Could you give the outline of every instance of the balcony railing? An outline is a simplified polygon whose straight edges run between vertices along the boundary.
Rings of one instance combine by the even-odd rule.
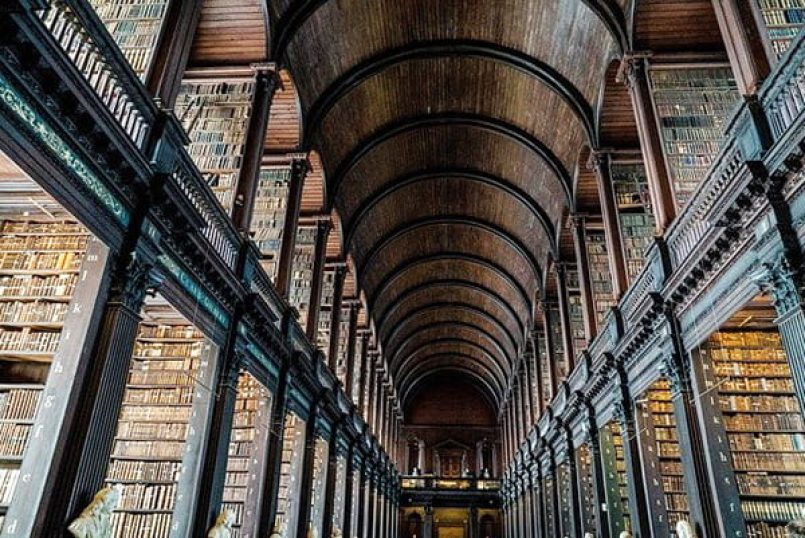
[[[500,480],[487,478],[450,478],[423,476],[414,476],[410,475],[401,477],[402,488],[412,490],[453,490],[476,491],[498,491],[500,488]]]

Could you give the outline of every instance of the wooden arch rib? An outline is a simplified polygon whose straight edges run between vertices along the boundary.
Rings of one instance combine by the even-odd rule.
[[[531,213],[541,224],[551,245],[555,244],[556,238],[555,227],[546,211],[527,193],[520,188],[497,176],[476,170],[443,169],[418,172],[399,178],[387,183],[364,200],[354,213],[352,219],[344,225],[344,245],[348,250],[352,244],[355,231],[374,207],[386,198],[407,187],[421,182],[436,181],[450,179],[459,179],[474,182],[493,187],[504,192],[528,208]]]
[[[440,298],[400,312],[395,318],[396,322],[385,326],[379,326],[379,334],[382,341],[388,344],[392,343],[397,336],[404,333],[408,323],[415,323],[419,315],[448,309],[451,313],[458,313],[481,316],[493,326],[502,331],[508,342],[512,344],[512,349],[516,352],[523,333],[519,332],[519,319],[503,313],[507,312],[498,306],[499,312],[491,312],[496,309],[489,305],[484,308],[473,302],[461,299]],[[505,317],[510,319],[499,319],[498,316]]]
[[[271,50],[273,59],[279,63],[283,63],[288,46],[304,23],[315,13],[318,8],[326,4],[329,0],[302,0],[295,3],[292,8],[279,16],[271,34],[274,38],[272,42]],[[629,47],[629,42],[624,13],[613,0],[581,0],[602,22],[622,53],[626,52]]]
[[[520,256],[526,261],[536,280],[541,283],[542,275],[541,266],[533,253],[529,251],[521,241],[495,224],[460,215],[452,216],[447,215],[428,217],[408,222],[393,230],[373,245],[359,265],[358,274],[363,275],[367,266],[372,265],[379,254],[399,237],[433,226],[445,225],[456,226],[466,226],[481,229],[498,237],[510,246]]]
[[[343,183],[362,158],[387,141],[413,131],[440,126],[456,126],[480,129],[504,136],[514,141],[540,157],[555,175],[563,190],[568,204],[572,205],[573,198],[572,189],[572,176],[563,163],[547,145],[523,129],[502,120],[482,115],[463,112],[452,112],[424,115],[405,119],[383,127],[358,144],[338,166],[332,177],[330,204],[335,199]]]
[[[418,42],[383,52],[355,66],[337,78],[316,100],[309,108],[304,121],[305,131],[303,143],[307,145],[318,131],[322,121],[336,104],[352,90],[367,80],[393,65],[403,62],[446,57],[477,57],[499,62],[525,73],[544,84],[564,100],[571,109],[582,126],[591,145],[597,145],[595,122],[592,106],[577,87],[551,66],[517,50],[491,43],[472,40],[435,40],[427,42]]]
[[[395,378],[403,373],[408,364],[415,359],[416,355],[428,350],[441,349],[446,352],[452,352],[463,347],[481,354],[478,358],[493,365],[496,373],[502,383],[508,378],[511,368],[495,340],[491,336],[474,325],[460,322],[443,322],[426,327],[422,327],[407,337],[389,358],[389,363]],[[469,332],[469,335],[461,335],[462,331]],[[444,331],[449,331],[449,336],[444,336]],[[479,340],[474,341],[472,337]],[[470,352],[465,350],[465,354]]]
[[[437,261],[460,261],[475,265],[486,271],[490,271],[498,278],[504,281],[515,290],[526,306],[529,312],[533,310],[533,300],[519,281],[515,277],[499,264],[494,261],[473,254],[444,252],[446,253],[434,253],[412,259],[392,269],[380,283],[368,298],[368,304],[375,305],[380,297],[392,286],[394,282],[408,272],[417,268],[422,265]]]
[[[503,310],[516,322],[519,334],[524,334],[526,325],[528,320],[521,317],[505,299],[494,290],[469,280],[453,279],[436,279],[407,289],[395,297],[394,305],[382,312],[377,312],[377,325],[382,328],[387,320],[404,306],[406,302],[421,292],[437,289],[446,289],[459,288],[469,290],[491,300],[497,306]]]
[[[400,391],[400,399],[404,408],[407,404],[409,396],[414,388],[422,385],[425,379],[434,375],[445,372],[460,372],[479,383],[485,394],[496,407],[500,407],[505,391],[496,381],[494,386],[490,385],[482,367],[477,370],[458,361],[459,357],[449,362],[442,360],[450,357],[433,357],[429,364],[425,363],[413,370],[404,378],[399,381]],[[439,361],[438,366],[433,365],[433,361]]]
[[[410,311],[406,315],[383,341],[385,349],[396,349],[399,342],[403,341],[423,327],[421,323],[426,322],[433,326],[443,323],[452,323],[463,326],[471,326],[480,331],[484,331],[495,342],[511,365],[518,350],[518,339],[505,324],[484,310],[472,304],[457,302],[434,303],[418,309]],[[483,329],[482,323],[487,324],[489,329]],[[492,334],[495,330],[499,335]]]
[[[489,369],[501,384],[505,384],[507,377],[506,365],[502,363],[496,355],[492,353],[483,345],[460,336],[439,338],[419,343],[425,330],[411,335],[418,337],[412,340],[416,345],[414,349],[404,354],[396,355],[391,366],[395,378],[404,375],[407,370],[416,366],[424,356],[435,353],[439,354],[454,353],[469,357],[478,362],[486,362],[495,366]],[[470,350],[474,353],[478,353],[478,356],[471,354]]]

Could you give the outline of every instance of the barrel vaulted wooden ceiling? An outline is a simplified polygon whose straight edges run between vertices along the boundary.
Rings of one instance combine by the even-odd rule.
[[[563,216],[577,204],[586,208],[597,203],[594,179],[583,161],[591,148],[638,145],[627,92],[615,79],[617,60],[627,50],[673,50],[686,40],[700,48],[719,47],[709,0],[623,0],[269,0],[267,8],[258,0],[207,0],[193,54],[195,65],[276,61],[287,73],[270,125],[294,114],[288,86],[297,94],[301,128],[269,135],[268,148],[276,149],[295,142],[295,133],[303,149],[315,149],[322,162],[326,205],[341,217],[343,251],[350,253],[400,395],[405,399],[422,380],[444,371],[471,379],[494,402],[501,403],[517,357],[523,349],[550,261],[559,255]],[[266,22],[264,35],[254,35],[252,24],[262,16]]]

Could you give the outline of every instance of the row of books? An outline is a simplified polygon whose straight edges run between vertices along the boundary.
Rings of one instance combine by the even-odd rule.
[[[793,475],[768,475],[750,474],[737,474],[736,479],[739,487],[739,491],[744,494],[767,495],[798,496],[805,497],[805,476]]]
[[[0,236],[0,250],[5,251],[22,251],[29,253],[57,250],[73,250],[82,251],[86,250],[88,240],[88,236],[75,234],[69,235],[16,235],[11,234]]]
[[[603,323],[603,318],[615,304],[613,293],[611,274],[605,236],[603,231],[593,230],[588,229],[586,233],[586,242],[588,261],[591,277],[591,287],[597,320],[599,324]]]
[[[300,226],[297,231],[293,261],[293,271],[289,301],[300,313],[299,323],[306,329],[308,311],[311,299],[311,290],[314,261],[314,253],[317,230],[315,226]]]
[[[135,481],[144,483],[175,482],[178,478],[179,474],[182,470],[182,465],[178,462],[156,461],[158,462],[123,460],[115,460],[111,462],[107,475],[107,481],[112,483],[121,482],[130,482]]]
[[[62,300],[68,300],[73,294],[78,275],[72,274],[61,274],[41,277],[33,275],[0,276],[0,302],[7,301],[14,301],[28,297],[36,299]]]
[[[18,220],[8,219],[0,222],[0,232],[3,236],[10,235],[28,235],[41,236],[54,234],[61,237],[73,234],[86,235],[87,231],[82,225],[74,221],[58,220],[51,221],[27,220]]]
[[[33,420],[39,403],[42,390],[39,388],[14,388],[14,385],[2,385],[0,388],[0,419],[5,420]]]
[[[771,348],[761,345],[757,347],[744,346],[740,347],[708,347],[707,352],[714,360],[735,362],[740,361],[756,362],[761,361],[766,363],[775,362],[787,363],[787,358],[784,351],[780,349]]]
[[[765,394],[752,396],[734,395],[721,395],[720,399],[722,407],[722,411],[739,412],[749,411],[760,412],[795,412],[799,411],[799,403],[795,396],[777,396],[766,393]]]
[[[730,435],[730,445],[733,450],[781,451],[801,451],[805,452],[805,434],[800,433],[794,434],[764,433],[734,433]]]
[[[131,439],[166,439],[178,440],[186,438],[188,426],[186,423],[178,422],[148,422],[126,421],[120,421],[118,424],[118,436],[122,438]]]
[[[152,359],[183,357],[196,357],[200,356],[203,346],[203,342],[199,341],[194,341],[196,338],[188,338],[188,342],[184,343],[175,343],[144,341],[141,340],[136,343],[133,356]]]
[[[32,427],[30,424],[8,423],[0,423],[0,459],[22,457],[26,447]]]
[[[781,454],[774,452],[733,452],[732,457],[734,468],[738,471],[748,471],[783,472],[787,471],[792,472],[805,472],[805,453],[791,453]]]
[[[127,510],[150,510],[155,511],[170,510],[173,506],[176,495],[176,488],[175,484],[128,484],[123,486],[123,494],[117,509],[122,511]]]
[[[55,302],[0,302],[0,322],[17,324],[32,323],[30,324],[43,323],[59,324],[63,322],[67,311],[67,304]]]
[[[290,183],[291,172],[290,168],[261,168],[251,223],[251,233],[262,255],[278,258],[281,247],[283,229],[286,216]],[[273,269],[268,275],[272,280],[276,276]]]
[[[56,270],[73,271],[78,269],[82,258],[81,252],[61,252],[57,253],[38,251],[33,253],[23,252],[0,252],[0,270],[7,271],[47,271]]]
[[[164,339],[168,340],[177,339],[190,339],[194,340],[203,338],[203,334],[194,327],[186,325],[150,324],[142,323],[138,335],[140,343],[150,339]]]
[[[787,523],[793,520],[801,518],[802,514],[805,513],[805,503],[799,502],[759,501],[743,501],[742,506],[746,518],[750,520],[765,520],[769,522],[774,522]]]
[[[143,80],[155,53],[155,50],[168,4],[168,0],[131,0],[124,2],[104,0],[89,0],[91,4],[136,74]]]
[[[31,352],[48,354],[55,353],[59,343],[61,335],[61,331],[35,331],[25,327],[21,330],[8,330],[0,328],[0,354],[7,353],[27,353]]]
[[[14,490],[19,477],[19,468],[0,468],[0,506],[8,506],[12,502]]]
[[[800,432],[805,431],[805,423],[801,414],[797,412],[792,413],[768,414],[757,415],[749,414],[737,414],[724,417],[724,424],[728,432],[757,431],[763,432],[782,431],[791,431]]]
[[[127,388],[123,403],[130,404],[149,404],[153,405],[168,404],[180,404],[191,405],[194,392],[194,386],[183,386],[185,387],[165,388],[147,388],[141,389]]]
[[[190,372],[198,368],[199,359],[187,359],[180,361],[185,368],[173,370],[168,370],[161,368],[152,369],[148,361],[137,361],[136,366],[131,369],[129,375],[129,385],[148,385],[152,386],[163,385],[169,386],[174,385],[184,384],[192,377]],[[166,362],[170,365],[170,361],[159,361],[158,367],[164,367]]]
[[[114,538],[169,538],[171,529],[171,514],[167,513],[132,513],[118,512],[112,514],[111,522],[112,526],[112,534]]]

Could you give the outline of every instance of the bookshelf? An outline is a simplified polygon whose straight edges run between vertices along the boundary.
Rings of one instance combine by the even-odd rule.
[[[317,436],[314,445],[313,476],[313,482],[311,490],[310,507],[310,524],[315,531],[315,536],[322,536],[324,519],[325,493],[327,479],[329,468],[329,441]]]
[[[740,99],[732,72],[728,64],[696,67],[661,67],[653,66],[650,70],[650,83],[668,169],[675,193],[677,204],[682,208],[707,172],[721,147],[727,120]]]
[[[564,347],[562,331],[562,326],[558,309],[556,305],[551,305],[552,313],[550,317],[549,331],[551,332],[553,359],[556,365],[557,379],[557,384],[561,384],[568,374],[567,370],[567,366],[564,355]]]
[[[310,307],[311,291],[315,255],[314,255],[317,232],[317,226],[306,224],[298,226],[293,259],[293,270],[289,303],[296,308],[299,313],[299,322],[302,329],[306,330],[307,325],[308,311]]]
[[[348,342],[351,335],[349,330],[350,324],[350,309],[347,307],[341,309],[339,336],[337,350],[336,370],[335,375],[345,388],[346,387]]]
[[[587,348],[587,341],[584,323],[584,315],[579,278],[579,273],[575,266],[569,266],[567,272],[568,309],[571,333],[573,344],[573,353],[576,355]]]
[[[14,496],[24,458],[52,360],[60,346],[62,331],[79,276],[78,271],[88,245],[89,233],[79,224],[70,220],[21,218],[0,220],[0,526]]]
[[[221,509],[229,509],[235,514],[236,519],[232,529],[232,538],[254,538],[257,534],[257,519],[259,511],[259,492],[261,487],[267,449],[272,394],[250,374],[242,371],[239,377],[227,462],[225,484]]]
[[[194,486],[194,466],[188,455],[195,455],[200,449],[202,435],[197,420],[206,421],[213,375],[210,360],[213,347],[198,330],[168,306],[161,304],[152,308],[145,305],[129,368],[129,372],[106,478],[107,484],[121,484],[124,488],[122,498],[112,517],[113,537],[146,536],[154,538],[166,538],[187,527],[186,517],[178,504]]]
[[[631,532],[631,522],[630,517],[626,466],[623,442],[620,426],[613,420],[599,430],[599,438],[605,486],[606,508],[611,536],[619,536],[624,531]]]
[[[305,446],[306,423],[296,414],[289,411],[286,415],[283,431],[282,457],[280,469],[280,480],[277,503],[277,514],[275,523],[283,530],[279,533],[284,536],[292,536],[297,527],[300,498],[301,477],[303,469],[303,457]]]
[[[181,84],[175,110],[190,138],[188,152],[221,204],[227,211],[231,211],[242,157],[255,86],[254,77],[228,78],[205,77],[201,78],[186,78]]]
[[[805,24],[805,0],[754,0],[760,12],[763,23],[762,28],[765,32],[765,37],[777,60],[786,52]]]
[[[645,262],[645,251],[653,244],[655,223],[651,208],[646,175],[643,163],[612,163],[611,172],[622,236],[628,278],[631,283],[639,274]]]
[[[545,515],[545,522],[546,536],[559,536],[558,519],[558,514],[554,514],[554,505],[553,501],[555,493],[555,483],[553,473],[547,473],[543,479],[544,502],[546,506]]]
[[[565,460],[557,465],[556,470],[556,487],[558,488],[559,500],[559,520],[562,536],[571,536],[573,532],[573,521],[574,517],[573,513],[572,498],[571,472],[569,462]]]
[[[667,380],[659,379],[644,394],[645,401],[638,406],[642,409],[638,414],[641,419],[638,424],[643,451],[644,467],[647,482],[657,480],[654,484],[656,496],[661,498],[653,501],[659,501],[667,516],[663,521],[668,525],[669,536],[676,536],[674,529],[678,521],[690,519],[681,454],[681,447],[677,435],[678,431],[672,401],[672,394]],[[656,513],[652,517],[662,516]]]
[[[291,174],[290,166],[285,167],[263,167],[260,171],[251,224],[251,231],[255,242],[261,253],[261,264],[272,281],[276,278],[278,260],[281,248],[283,228],[286,216]]]
[[[585,443],[579,445],[575,452],[581,512],[582,516],[581,523],[582,528],[579,534],[590,533],[595,533],[598,528],[595,486],[593,459],[592,453],[589,446]]]
[[[139,78],[145,81],[152,63],[168,6],[170,0],[89,0],[90,4],[94,9]]]
[[[333,529],[337,529],[343,533],[346,514],[346,495],[349,493],[346,491],[347,481],[347,461],[343,451],[339,450],[336,459],[335,474],[335,483],[333,507]],[[353,497],[353,502],[357,502],[357,497]]]
[[[364,339],[359,333],[354,336],[355,340],[355,346],[353,372],[353,386],[347,389],[347,394],[351,394],[352,401],[356,406],[359,402],[360,396],[360,377],[363,370],[363,345]]]
[[[602,229],[586,228],[586,246],[590,271],[591,289],[598,326],[602,324],[604,318],[615,303],[613,296],[613,289],[605,233]]]
[[[317,339],[316,342],[317,346],[324,354],[327,360],[329,360],[329,348],[332,331],[332,322],[333,314],[332,310],[334,298],[334,293],[336,273],[333,268],[326,268],[322,280],[322,287],[321,304],[318,321]]]
[[[701,359],[711,363],[715,375],[721,413],[731,452],[731,459],[740,497],[742,510],[749,535],[761,538],[772,538],[785,535],[784,527],[790,520],[799,518],[805,509],[805,423],[798,400],[795,395],[791,370],[783,349],[779,333],[774,330],[730,330],[714,333],[700,350]]]

